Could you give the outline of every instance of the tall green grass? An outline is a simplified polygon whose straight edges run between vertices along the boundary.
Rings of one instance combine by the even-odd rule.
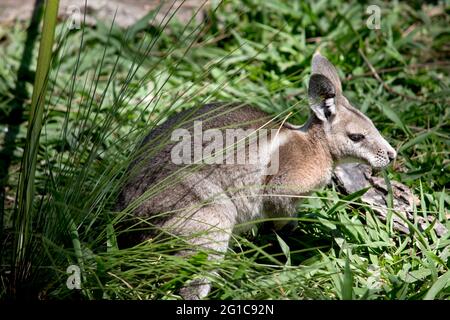
[[[14,287],[19,286],[28,280],[30,269],[35,267],[30,265],[35,244],[34,233],[38,232],[34,228],[36,223],[41,217],[35,215],[34,207],[35,201],[35,175],[40,136],[42,127],[46,93],[52,54],[54,36],[58,11],[59,1],[54,1],[45,3],[42,33],[37,61],[37,65],[30,108],[30,112],[27,131],[27,138],[20,170],[20,177],[17,192],[16,203],[16,207],[13,213],[14,225],[14,230],[11,277],[12,279],[10,286]]]
[[[47,299],[177,299],[176,291],[185,281],[218,268],[222,271],[212,277],[213,289],[210,299],[445,299],[449,297],[449,233],[439,238],[432,228],[420,229],[416,220],[410,224],[410,235],[398,234],[377,218],[372,209],[359,201],[359,193],[343,197],[332,186],[306,198],[298,209],[298,228],[288,232],[261,231],[263,220],[246,235],[233,237],[232,246],[224,261],[211,264],[202,252],[186,260],[172,254],[186,245],[178,240],[164,241],[158,237],[132,248],[118,248],[116,238],[120,229],[120,221],[128,218],[129,210],[120,213],[113,211],[117,193],[125,180],[124,172],[139,151],[138,146],[143,136],[174,113],[207,102],[221,100],[251,103],[275,116],[294,112],[289,121],[301,124],[308,112],[305,97],[311,55],[319,47],[340,70],[345,92],[352,102],[371,117],[378,128],[399,151],[399,157],[384,177],[406,183],[420,198],[413,215],[434,217],[448,226],[449,144],[448,57],[448,6],[422,8],[417,4],[378,2],[382,12],[382,29],[372,30],[366,27],[365,5],[356,2],[326,1],[242,1],[232,0],[209,7],[206,21],[179,22],[174,14],[167,15],[163,21],[155,21],[159,8],[125,31],[114,23],[98,22],[96,26],[69,31],[64,23],[56,26],[57,44],[54,48],[46,98],[42,129],[39,139],[30,139],[24,134],[33,127],[23,123],[17,142],[15,164],[27,156],[26,143],[36,144],[36,175],[31,184],[18,183],[17,176],[26,172],[11,166],[9,178],[9,197],[22,199],[22,190],[35,187],[34,196],[28,204],[34,214],[31,220],[15,214],[13,202],[6,203],[5,232],[2,241],[7,254],[1,256],[1,297],[24,296]],[[25,36],[23,26],[17,25],[9,31],[0,49],[4,67],[0,67],[0,95],[5,102],[11,97],[11,75],[6,69],[18,70],[20,47]],[[28,273],[20,286],[10,281],[14,263],[12,244],[20,237],[11,221],[14,217],[19,224],[28,224],[32,254],[24,258]],[[82,291],[66,288],[67,267],[73,263],[82,269]],[[175,181],[167,181],[145,194],[150,198]],[[168,141],[163,136],[149,153],[156,153]],[[8,113],[8,103],[0,103],[1,113]],[[373,77],[372,66],[384,83]],[[42,91],[34,84],[32,92]]]

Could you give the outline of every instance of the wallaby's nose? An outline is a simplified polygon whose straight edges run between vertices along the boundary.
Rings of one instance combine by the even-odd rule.
[[[397,154],[395,150],[388,150],[387,154],[390,161],[394,160],[395,159]]]

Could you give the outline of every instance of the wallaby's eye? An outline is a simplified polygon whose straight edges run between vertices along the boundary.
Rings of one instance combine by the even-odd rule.
[[[348,136],[352,141],[357,142],[358,142],[364,139],[365,138],[363,134],[348,134]]]

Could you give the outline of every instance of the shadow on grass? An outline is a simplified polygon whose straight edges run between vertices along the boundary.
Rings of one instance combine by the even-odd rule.
[[[20,130],[20,126],[24,121],[26,102],[29,98],[29,94],[26,88],[26,82],[34,83],[34,71],[30,70],[30,66],[33,58],[33,52],[39,33],[39,26],[43,11],[43,0],[35,0],[31,19],[27,31],[26,39],[19,68],[17,72],[17,79],[12,93],[14,97],[11,103],[11,111],[4,118],[0,118],[0,124],[4,124],[6,129],[3,146],[0,150],[0,243],[0,258],[4,266],[4,260],[9,258],[8,252],[3,252],[8,246],[4,245],[7,240],[4,231],[5,224],[6,188],[8,181],[10,168],[14,158],[14,152],[17,146],[17,136]]]

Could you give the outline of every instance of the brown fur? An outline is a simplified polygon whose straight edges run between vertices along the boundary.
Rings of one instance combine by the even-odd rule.
[[[129,211],[136,217],[145,221],[144,225],[152,224],[158,230],[186,237],[194,251],[200,248],[213,250],[212,258],[222,257],[227,248],[231,233],[237,231],[240,224],[262,217],[288,217],[294,215],[298,196],[308,195],[312,191],[329,183],[334,165],[340,161],[356,160],[366,162],[375,167],[384,167],[395,155],[395,151],[381,136],[368,118],[351,106],[341,92],[341,85],[335,69],[323,56],[316,55],[313,60],[313,75],[310,82],[311,116],[303,128],[270,120],[272,117],[252,106],[239,104],[211,104],[177,114],[151,132],[144,142],[135,162],[130,166],[128,182],[120,194],[117,209]],[[171,158],[171,151],[175,144],[168,139],[175,128],[182,127],[193,133],[194,120],[203,120],[203,130],[214,128],[240,128],[244,129],[278,128],[278,133],[268,141],[279,147],[279,171],[267,175],[267,167],[276,160],[272,145],[266,144],[269,158],[257,164],[175,165]],[[209,282],[202,277],[180,290],[183,297],[189,299],[201,298],[209,292]],[[155,234],[151,231],[138,233],[133,241],[141,241]],[[362,141],[353,141],[355,134],[365,135]]]

